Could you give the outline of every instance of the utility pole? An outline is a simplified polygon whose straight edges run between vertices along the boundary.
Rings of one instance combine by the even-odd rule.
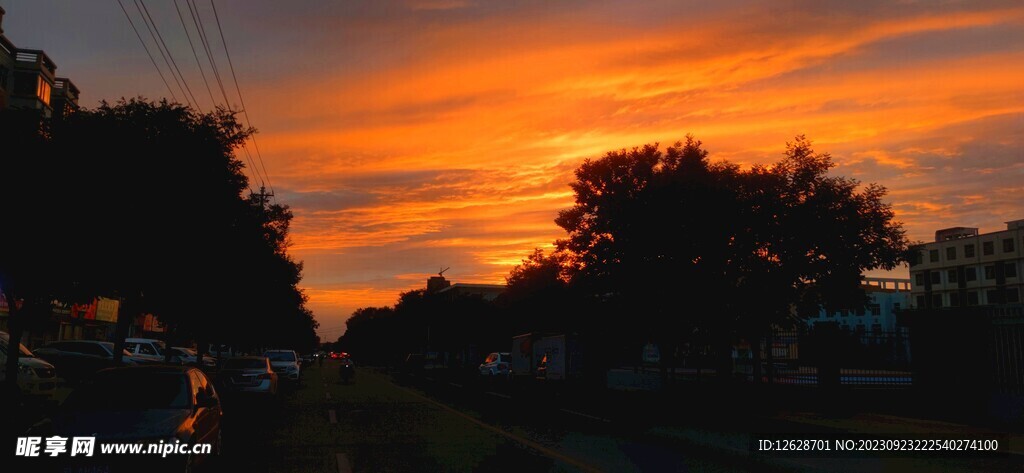
[[[274,197],[274,192],[267,192],[266,186],[261,186],[259,193],[252,193],[259,205],[262,210],[266,211],[266,206],[268,202],[268,197]]]

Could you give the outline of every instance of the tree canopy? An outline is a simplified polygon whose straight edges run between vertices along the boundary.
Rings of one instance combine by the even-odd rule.
[[[742,333],[760,333],[774,325],[789,325],[793,316],[821,305],[853,307],[867,302],[860,283],[865,270],[894,268],[901,260],[907,244],[901,225],[895,221],[891,206],[884,201],[885,187],[829,174],[833,165],[830,155],[814,151],[811,142],[801,135],[788,144],[783,158],[770,166],[756,165],[747,170],[726,161],[710,163],[700,141],[690,136],[662,151],[657,144],[607,153],[602,159],[588,160],[576,170],[575,206],[560,213],[556,222],[568,235],[557,243],[573,275],[574,283],[584,286],[596,297],[623,303],[632,313],[634,324],[653,333],[677,333],[731,327]]]
[[[4,160],[5,172],[0,199],[15,231],[4,232],[0,250],[0,287],[20,301],[38,293],[44,302],[103,296],[123,298],[131,314],[153,313],[181,338],[237,344],[272,345],[310,349],[316,344],[314,320],[299,285],[302,266],[287,254],[289,222],[293,216],[286,205],[264,204],[253,196],[241,162],[233,153],[253,131],[241,126],[232,111],[222,109],[203,114],[178,104],[132,99],[81,111],[51,125],[20,111],[3,111],[3,120],[17,125],[4,128],[5,140],[26,142],[20,154]]]

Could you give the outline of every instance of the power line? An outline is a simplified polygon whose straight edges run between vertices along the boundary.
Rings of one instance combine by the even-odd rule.
[[[218,68],[216,64],[216,59],[212,52],[198,5],[194,4],[194,0],[186,0],[186,3],[189,8],[193,21],[199,33],[200,40],[205,50],[216,80],[225,102],[225,106],[230,107],[230,103]],[[250,172],[254,174],[262,187],[264,184],[264,180],[249,151],[243,140],[242,147],[249,164]],[[251,194],[254,193],[250,187]]]
[[[229,63],[229,66],[242,108],[242,113],[246,120],[246,125],[251,129],[253,128],[247,112],[247,108],[244,102],[243,96],[237,78],[226,42],[217,11],[215,5],[214,0],[210,0],[211,6],[213,10],[215,18],[227,59]],[[270,180],[269,175],[266,170],[264,162],[254,134],[249,136],[253,143],[256,153],[268,185],[273,195],[274,189]]]
[[[218,69],[209,44],[199,10],[197,5],[194,5],[193,0],[185,0],[190,12],[190,15],[197,30],[201,43],[203,46],[215,78],[217,82],[222,95],[225,101],[225,106],[230,108],[230,104]]]
[[[150,15],[148,9],[145,5],[144,0],[138,0],[138,3],[141,4],[146,16],[152,24],[153,28],[155,31],[160,43],[166,51],[169,59],[175,70],[181,78],[181,80],[193,102],[195,103],[195,107],[202,113],[202,109],[198,101],[192,93],[184,76],[181,72],[176,63],[171,52],[164,41],[159,31],[155,22]]]
[[[200,72],[202,78],[207,90],[213,106],[216,107],[216,101],[213,96],[213,94],[208,81],[203,70],[203,68],[193,44],[189,31],[186,25],[177,0],[174,0],[173,2],[180,21],[193,54]]]
[[[152,27],[148,21],[139,4],[139,0],[134,0],[135,6],[147,28],[163,59],[168,69],[170,74],[176,83],[179,89],[183,93],[183,97],[190,107],[192,105],[187,95],[178,78],[175,74],[170,62],[168,59],[166,54],[162,48]]]
[[[161,79],[165,85],[173,100],[177,102],[176,96],[163,75],[148,47],[142,38],[134,23],[124,7],[121,0],[117,0],[121,8],[140,42],[143,46],[154,67],[155,67]]]

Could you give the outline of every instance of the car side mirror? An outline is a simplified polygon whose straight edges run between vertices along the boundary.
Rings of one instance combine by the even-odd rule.
[[[201,407],[208,408],[216,407],[218,403],[216,398],[209,395],[205,393],[198,393],[196,400],[196,406],[197,408]]]

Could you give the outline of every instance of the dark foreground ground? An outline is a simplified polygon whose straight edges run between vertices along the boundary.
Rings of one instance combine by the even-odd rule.
[[[572,399],[526,398],[499,383],[467,385],[424,377],[397,377],[374,369],[359,369],[354,383],[340,383],[335,362],[306,368],[301,385],[285,389],[277,401],[224,399],[223,453],[212,460],[202,471],[263,472],[547,472],[576,471],[643,472],[818,471],[833,473],[869,471],[918,472],[951,471],[1024,471],[1024,448],[1018,435],[1003,436],[1005,454],[970,458],[964,455],[877,456],[867,455],[843,458],[827,455],[799,458],[752,454],[749,445],[758,432],[891,434],[897,437],[905,434],[927,432],[947,434],[968,433],[963,425],[876,415],[834,417],[794,412],[726,420],[706,413],[721,408],[695,405],[685,409],[693,415],[660,415],[658,410],[637,402],[628,405],[575,403]],[[47,471],[41,458],[20,459],[11,470],[0,466],[0,471]],[[56,471],[104,471],[77,468]]]

